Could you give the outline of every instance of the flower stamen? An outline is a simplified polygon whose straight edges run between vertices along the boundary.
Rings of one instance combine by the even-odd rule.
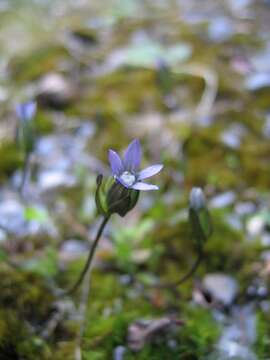
[[[129,187],[131,187],[136,181],[136,179],[135,175],[128,171],[125,171],[121,174],[120,179]]]

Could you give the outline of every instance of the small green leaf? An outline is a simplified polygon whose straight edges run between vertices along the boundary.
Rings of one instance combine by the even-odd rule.
[[[48,221],[48,214],[45,209],[41,209],[34,207],[26,207],[24,212],[24,216],[25,220],[30,221],[34,220],[39,222],[41,223],[46,223],[44,222]]]

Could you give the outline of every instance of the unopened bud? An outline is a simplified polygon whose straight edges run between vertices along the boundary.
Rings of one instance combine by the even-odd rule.
[[[204,207],[205,207],[206,202],[204,194],[201,188],[197,187],[193,187],[190,193],[190,207],[197,211],[198,211]]]
[[[190,195],[189,218],[190,223],[192,228],[193,235],[195,239],[200,246],[211,236],[212,232],[212,226],[211,217],[206,205],[206,202],[204,194],[201,188],[192,188]]]

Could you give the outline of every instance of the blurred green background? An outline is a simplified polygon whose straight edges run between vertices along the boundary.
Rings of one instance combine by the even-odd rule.
[[[143,166],[163,162],[164,170],[153,180],[161,187],[158,192],[142,193],[137,207],[124,218],[114,217],[101,240],[96,256],[81,348],[81,358],[86,360],[173,359],[225,359],[269,360],[270,332],[269,324],[270,222],[269,196],[270,174],[269,168],[270,148],[270,2],[266,0],[187,1],[181,0],[104,0],[100,1],[0,0],[0,256],[0,360],[75,359],[76,339],[80,324],[78,317],[79,295],[60,299],[56,295],[56,289],[69,287],[79,274],[84,264],[89,247],[88,238],[92,238],[98,223],[94,200],[96,174],[109,174],[107,152],[110,147],[120,152],[135,138],[140,138],[143,148]],[[195,185],[204,189],[213,221],[214,233],[205,246],[205,259],[194,277],[174,291],[152,288],[151,284],[175,281],[188,271],[197,256],[187,217],[189,191]],[[37,137],[24,201],[17,192],[22,174],[23,157],[14,144],[14,130],[16,125],[15,104],[30,99],[37,99],[38,113],[36,119]]]

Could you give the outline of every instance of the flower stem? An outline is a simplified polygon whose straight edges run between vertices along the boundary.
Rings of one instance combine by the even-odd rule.
[[[174,283],[170,285],[172,286],[170,287],[176,287],[182,284],[187,281],[187,280],[191,278],[191,277],[197,270],[203,259],[204,255],[202,249],[199,249],[198,256],[196,260],[188,272],[181,278]]]
[[[153,287],[164,289],[173,289],[181,285],[192,277],[192,275],[196,272],[204,257],[203,249],[200,247],[198,249],[198,255],[196,260],[193,264],[189,271],[182,277],[178,280],[174,282],[169,283],[165,283],[153,285]]]
[[[19,188],[19,192],[22,196],[23,195],[27,180],[28,175],[30,171],[30,159],[31,155],[30,153],[26,153],[25,156],[23,166],[21,183]]]
[[[77,280],[71,288],[64,292],[64,295],[69,295],[73,293],[78,289],[82,282],[86,274],[92,263],[97,246],[100,238],[108,221],[110,217],[108,216],[109,217],[104,217],[97,232],[96,237],[91,248],[86,262],[84,267]]]

